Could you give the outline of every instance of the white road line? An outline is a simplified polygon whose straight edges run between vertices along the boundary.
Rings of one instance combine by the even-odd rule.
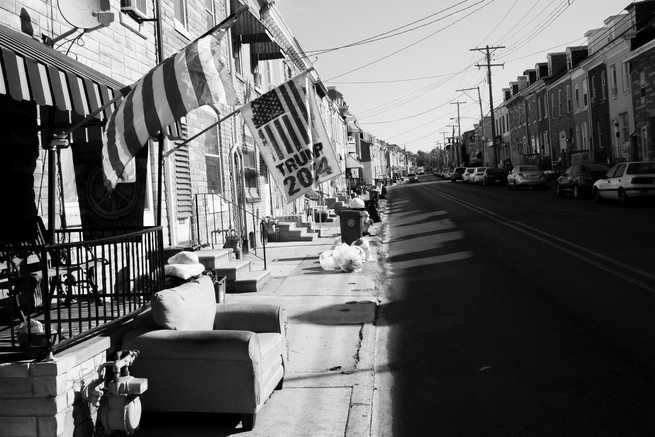
[[[648,280],[655,281],[655,276],[649,273],[612,259],[600,254],[551,234],[514,220],[508,218],[474,204],[462,200],[433,188],[426,186],[424,188],[438,195],[513,229],[542,242],[592,265],[653,293],[655,293],[651,284],[625,274],[617,269],[627,270]],[[592,257],[598,260],[591,259]]]

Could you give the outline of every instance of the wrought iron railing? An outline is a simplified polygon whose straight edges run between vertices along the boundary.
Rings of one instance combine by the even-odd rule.
[[[0,247],[5,273],[3,281],[6,287],[0,308],[0,352],[21,352],[34,355],[48,355],[67,348],[108,329],[114,324],[146,307],[155,292],[164,287],[163,235],[161,226],[120,234],[116,231],[89,234],[80,228],[57,231],[55,240],[62,242],[54,244],[44,243],[37,238],[34,243],[4,244]]]
[[[195,195],[195,214],[194,218],[195,232],[195,239],[201,247],[224,247],[230,235],[236,234],[240,242],[239,246],[240,250],[262,260],[266,270],[266,247],[267,237],[266,230],[267,220],[258,215],[216,193],[200,193]]]

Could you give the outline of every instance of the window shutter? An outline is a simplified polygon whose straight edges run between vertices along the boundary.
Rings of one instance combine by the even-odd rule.
[[[176,189],[177,215],[179,219],[187,218],[191,216],[193,211],[193,206],[190,159],[188,147],[182,147],[174,152],[175,162],[175,183]]]

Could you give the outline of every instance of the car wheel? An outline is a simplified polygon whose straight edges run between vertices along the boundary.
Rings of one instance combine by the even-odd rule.
[[[593,194],[594,200],[598,203],[602,202],[603,199],[602,198],[600,194],[600,190],[598,188],[594,188],[593,190]]]
[[[507,190],[510,191],[511,189],[511,185],[508,181],[507,186]]]
[[[520,186],[516,184],[518,183],[514,182],[514,188],[517,192],[520,188]]]
[[[619,188],[618,195],[620,205],[625,206],[629,203],[629,199],[624,190],[622,189],[624,188]]]
[[[559,184],[556,184],[555,190],[556,192],[556,196],[558,197],[562,197],[563,195],[563,193]]]
[[[581,197],[581,193],[579,188],[578,185],[574,185],[573,188],[573,197],[576,199],[580,199]]]

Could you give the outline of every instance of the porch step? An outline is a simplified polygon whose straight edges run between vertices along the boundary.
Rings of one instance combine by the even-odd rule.
[[[314,236],[307,233],[306,229],[298,228],[298,225],[294,222],[295,223],[287,222],[279,222],[278,225],[278,242],[299,241],[314,241]]]
[[[210,249],[204,250],[196,251],[200,263],[204,265],[206,269],[211,269],[215,268],[222,263],[230,261],[230,250],[226,249]]]
[[[270,271],[266,270],[261,270],[257,271],[252,271],[240,273],[234,283],[234,293],[256,292],[261,289],[270,277]]]
[[[228,286],[230,281],[234,282],[239,276],[245,273],[250,272],[250,268],[251,260],[233,260],[221,262],[214,266],[214,270],[218,276],[224,276],[227,278]],[[229,285],[228,290],[229,292]]]

